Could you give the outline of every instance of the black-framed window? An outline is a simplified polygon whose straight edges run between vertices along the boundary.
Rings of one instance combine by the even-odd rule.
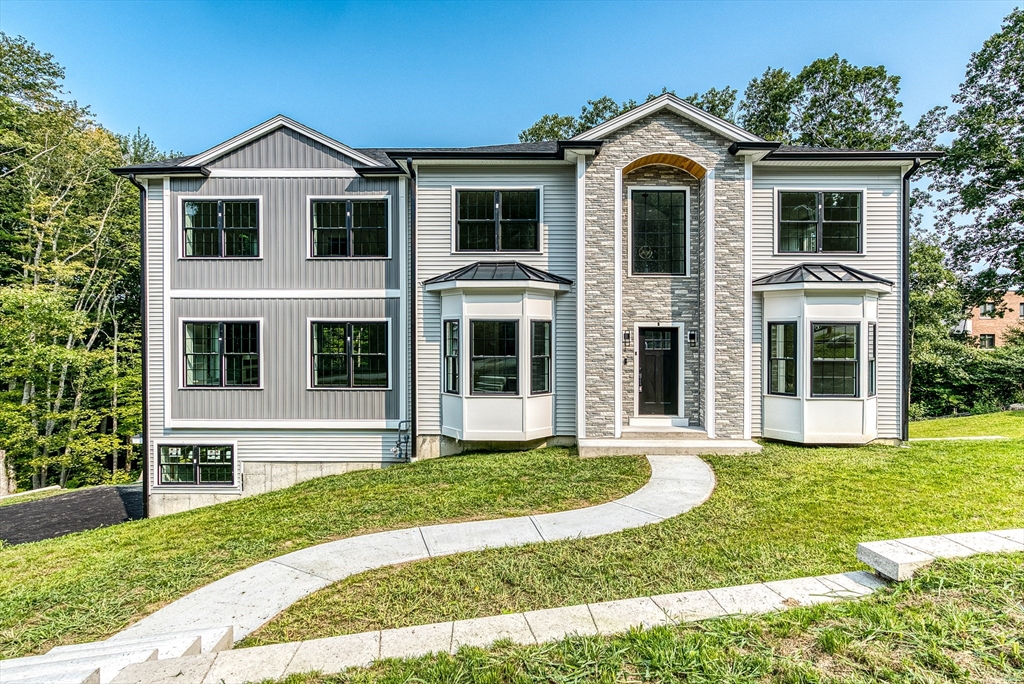
[[[518,321],[479,321],[470,321],[471,351],[471,377],[473,394],[518,394]]]
[[[687,259],[686,228],[687,195],[686,191],[670,190],[638,189],[632,191],[631,199],[632,209],[632,272],[636,274],[685,275]]]
[[[540,190],[457,190],[457,206],[456,245],[457,251],[540,251]]]
[[[444,347],[443,351],[444,361],[444,392],[458,394],[460,390],[460,324],[458,320],[445,320],[443,333],[444,337]]]
[[[845,397],[858,397],[858,376],[859,324],[812,324],[811,396]]]
[[[768,327],[768,373],[769,377],[768,390],[769,394],[797,396],[797,322],[769,322]]]
[[[877,393],[877,324],[873,323],[868,323],[867,355],[868,367],[868,396],[875,396]]]
[[[259,257],[259,203],[256,199],[245,200],[184,200],[183,207],[184,253],[185,257]]]
[[[996,344],[996,338],[995,334],[980,334],[979,337],[979,344],[980,348],[985,349],[991,349],[995,348]]]
[[[206,485],[234,485],[233,447],[229,445],[160,445],[159,450],[159,470],[160,484],[169,485],[177,484]]]
[[[542,394],[551,392],[552,359],[552,321],[531,321],[531,394]]]
[[[388,257],[388,203],[385,199],[349,200],[311,200],[312,257]]]
[[[316,388],[383,388],[389,385],[389,367],[388,331],[386,322],[356,322],[316,321],[311,324],[312,347],[311,352],[311,372],[312,386]]]
[[[779,202],[778,251],[785,253],[857,253],[861,251],[861,239],[863,219],[863,193],[857,191],[835,192],[779,191]]]
[[[259,322],[184,322],[184,352],[185,386],[190,387],[258,387],[260,383],[260,345]]]

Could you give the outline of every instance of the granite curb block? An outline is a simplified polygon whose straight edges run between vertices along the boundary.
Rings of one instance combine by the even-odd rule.
[[[857,547],[857,559],[873,568],[880,576],[890,580],[902,581],[912,578],[916,571],[931,564],[938,559],[963,557],[983,553],[1024,552],[1024,528],[993,531],[939,535],[860,543]]]

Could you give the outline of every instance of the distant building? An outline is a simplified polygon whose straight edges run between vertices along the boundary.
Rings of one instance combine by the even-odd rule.
[[[999,302],[989,302],[972,309],[971,318],[966,321],[965,333],[977,337],[981,348],[993,348],[1005,345],[1005,336],[1008,330],[1021,324],[1024,319],[1024,295],[1015,291],[1009,291],[1004,295],[1002,304],[1006,307],[1002,317],[998,316]]]

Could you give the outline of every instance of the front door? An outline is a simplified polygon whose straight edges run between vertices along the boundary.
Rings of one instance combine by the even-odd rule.
[[[640,336],[639,375],[639,414],[644,415],[678,415],[678,328],[641,328],[639,332]]]

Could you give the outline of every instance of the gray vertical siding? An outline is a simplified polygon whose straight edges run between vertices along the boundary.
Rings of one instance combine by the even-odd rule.
[[[171,228],[168,239],[172,259],[171,288],[182,289],[398,289],[400,280],[398,239],[399,219],[397,183],[394,179],[332,178],[176,178],[171,180]],[[391,204],[390,259],[308,259],[308,196],[376,194],[387,193]],[[261,259],[188,259],[181,256],[182,195],[262,197]]]
[[[419,168],[417,197],[417,282],[480,260],[516,260],[576,281],[576,206],[575,165],[560,164],[523,167],[498,165],[487,167],[423,166]],[[543,253],[452,253],[452,187],[472,186],[485,188],[543,185]],[[425,292],[418,285],[417,370],[418,430],[420,434],[440,434],[440,295]],[[555,297],[555,435],[575,435],[576,383],[576,288],[571,292],[561,293]]]
[[[804,262],[833,262],[837,261],[896,283],[891,294],[881,296],[878,301],[878,437],[899,438],[901,422],[900,391],[901,309],[900,255],[901,225],[901,178],[899,169],[862,167],[851,168],[791,167],[755,165],[753,169],[752,277],[756,278]],[[844,255],[774,254],[775,218],[775,191],[788,188],[826,190],[833,189],[866,190],[864,213],[864,255]],[[753,412],[756,432],[763,388],[762,297],[755,295],[753,311]]]
[[[400,369],[399,299],[214,299],[172,300],[172,329],[169,337],[172,354],[172,417],[178,420],[200,419],[215,420],[398,420],[400,401],[396,374]],[[307,390],[307,371],[309,362],[307,318],[334,318],[348,320],[371,318],[388,318],[391,326],[391,345],[389,363],[392,390],[349,389],[339,390]],[[262,318],[261,378],[263,389],[186,389],[182,387],[180,342],[183,320],[204,318],[225,321],[250,318]]]
[[[302,134],[287,128],[278,128],[270,133],[224,155],[209,164],[210,168],[350,168],[361,164],[352,159],[333,149],[325,146]]]

